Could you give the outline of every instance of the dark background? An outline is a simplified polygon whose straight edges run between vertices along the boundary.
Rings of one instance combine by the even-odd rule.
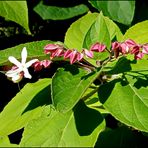
[[[37,14],[33,11],[34,6],[35,6],[41,1],[39,0],[27,0],[28,7],[29,13],[29,24],[32,35],[27,35],[26,31],[20,26],[17,24],[13,22],[9,21],[5,21],[5,19],[1,17],[0,18],[0,50],[3,50],[7,48],[15,46],[19,44],[34,41],[43,40],[64,41],[64,37],[67,30],[73,22],[80,18],[82,16],[78,16],[67,20],[58,21],[48,20],[42,20],[42,18]],[[19,90],[19,88],[18,84],[15,84],[8,80],[7,80],[6,76],[2,73],[0,73],[0,111],[2,111],[4,107],[16,94]],[[145,20],[148,19],[148,1],[146,0],[138,0],[140,1],[136,1],[136,6],[134,18],[132,23],[131,26],[137,23]],[[69,7],[74,6],[80,4],[85,4],[89,7],[91,12],[97,12],[97,10],[90,5],[87,0],[44,0],[45,5],[50,5],[64,7]],[[19,143],[23,129],[9,136],[11,142],[15,143]],[[107,122],[107,126],[112,128],[116,128],[117,126],[117,121],[110,115],[106,118]],[[48,72],[43,70],[41,74],[40,73],[40,77],[51,77],[52,73],[57,69],[58,65],[54,64],[49,71],[50,71],[51,75],[48,76],[44,73]],[[130,27],[119,23],[117,23],[123,33]],[[24,80],[20,82],[20,88],[21,88],[30,80]],[[36,80],[39,76],[37,73],[37,77],[30,81],[31,82]],[[3,70],[3,67],[0,67],[0,70]]]

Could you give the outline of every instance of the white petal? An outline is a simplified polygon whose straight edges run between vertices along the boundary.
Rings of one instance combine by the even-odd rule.
[[[35,59],[31,60],[25,64],[27,68],[29,67],[34,63],[38,61],[38,59]]]
[[[24,68],[23,72],[24,70],[24,77],[27,78],[31,79],[32,77],[29,72],[27,68]]]
[[[26,62],[27,56],[27,50],[25,46],[22,50],[21,54],[22,60],[22,61],[23,66]]]
[[[13,77],[16,73],[13,72],[15,71],[10,70],[8,71],[7,71],[5,75],[8,77]]]
[[[8,77],[12,77],[20,73],[21,72],[20,69],[15,69],[17,70],[11,70],[7,71],[5,75]]]
[[[18,74],[12,77],[12,81],[15,83],[18,83],[23,77],[20,75]]]
[[[21,67],[21,63],[14,57],[13,56],[9,56],[8,60],[12,63],[16,65],[17,67]]]

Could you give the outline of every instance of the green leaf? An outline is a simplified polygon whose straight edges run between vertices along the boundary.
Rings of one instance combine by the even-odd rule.
[[[42,1],[34,8],[34,11],[41,16],[43,20],[49,20],[47,19],[56,20],[63,20],[71,18],[76,16],[81,15],[87,12],[88,12],[89,9],[88,8],[86,5],[82,4],[72,7],[67,7],[63,8],[63,7],[50,6],[44,5]]]
[[[66,33],[65,40],[64,42],[67,47],[70,48],[75,48],[79,50],[81,50],[83,47],[83,43],[86,35],[92,24],[95,22],[98,15],[97,13],[89,13],[87,14],[76,21],[72,24]]]
[[[148,145],[147,139],[139,132],[136,132],[129,129],[128,127],[123,126],[113,130],[109,129],[108,129],[104,131],[100,134],[96,145],[95,146],[99,148],[118,148],[116,147],[120,148],[124,147],[129,148],[138,148],[145,147],[145,145]]]
[[[89,72],[83,69],[78,68],[74,65],[69,65],[71,66],[68,66],[64,69],[62,68],[57,71],[52,80],[52,84],[51,86],[53,103],[57,110],[58,110],[61,112],[66,112],[73,108],[75,105],[80,99],[84,93],[87,89],[93,82],[100,73],[100,69],[97,71]]]
[[[97,42],[101,42],[107,45],[108,49],[109,49],[111,44],[111,40],[115,39],[115,38],[119,41],[121,41],[123,36],[120,30],[115,23],[108,18],[103,16],[102,14],[94,13],[90,13],[83,17],[78,20],[79,21],[74,22],[68,30],[66,34],[64,44],[69,48],[75,48],[79,50],[80,51],[83,49],[81,48],[85,48],[89,49],[91,45]],[[92,59],[85,59],[88,60],[92,65],[96,65],[96,60],[103,60],[109,57],[108,51],[103,53],[94,53],[94,58]]]
[[[143,44],[144,43],[148,43],[148,34],[147,36],[148,32],[148,20],[146,21],[144,21],[136,24],[127,30],[123,38],[124,40],[129,39],[133,39],[135,42]]]
[[[44,117],[39,118],[36,120],[32,120],[25,128],[23,135],[23,137],[20,144],[21,147],[35,147],[33,146],[42,147],[92,147],[94,146],[96,141],[99,134],[105,127],[105,123],[101,115],[98,111],[91,109],[85,106],[85,105],[81,100],[76,106],[73,110],[63,114],[57,111],[53,110],[49,111],[50,116],[42,118]]]
[[[80,51],[85,47],[89,48],[94,42],[98,41],[102,42],[107,43],[108,47],[110,45],[110,41],[114,38],[116,37],[118,41],[122,40],[122,34],[120,30],[115,23],[108,18],[98,14],[99,13],[88,13],[88,14],[79,19],[71,25],[67,32],[66,33],[64,44],[69,48],[75,48],[79,50]],[[101,34],[102,32],[103,34],[103,35]],[[87,46],[86,44],[87,42]],[[108,36],[105,36],[106,35]]]
[[[109,48],[111,44],[111,41],[109,31],[107,27],[106,20],[105,22],[105,17],[100,13],[96,19],[96,20],[94,24],[93,23],[90,29],[88,31],[86,35],[84,40],[83,47],[89,49],[91,45],[97,42],[103,43],[104,44]]]
[[[18,147],[18,145],[16,144],[11,144],[8,137],[6,136],[2,137],[0,137],[0,147]]]
[[[0,66],[3,65],[10,64],[9,60],[8,62],[8,57],[11,56],[13,56],[18,59],[21,59],[21,52],[24,46],[25,47],[27,48],[28,54],[27,58],[30,59],[32,58],[43,59],[49,58],[49,55],[48,57],[45,55],[43,50],[44,46],[50,43],[54,43],[52,41],[44,40],[42,41],[38,41],[22,44],[18,45],[14,47],[8,48],[4,50],[1,50],[0,53]]]
[[[148,73],[148,64],[147,60],[139,60],[141,61],[137,61],[137,63],[132,62],[130,63],[131,69],[132,70],[126,71],[126,64],[122,65],[121,69],[125,69],[125,73],[123,70],[121,72],[122,76],[121,78],[117,78],[105,84],[100,87],[98,92],[99,98],[102,103],[104,106],[114,117],[127,125],[132,126],[132,127],[142,131],[148,132],[148,113],[147,115],[148,107],[148,98],[147,100],[148,92],[148,77],[147,79]],[[119,75],[119,71],[115,71],[118,72]]]
[[[6,19],[13,21],[17,23],[26,29],[26,30],[30,35],[31,33],[29,29],[28,17],[28,13],[27,2],[25,0],[23,1],[0,1],[0,16],[4,17]]]
[[[131,65],[131,61],[129,60],[125,57],[121,57],[117,60],[113,61],[107,63],[104,67],[104,71],[106,71],[106,73],[111,75],[112,74],[118,74],[130,71],[132,69],[130,63]]]
[[[89,0],[89,1],[92,5],[93,6],[100,11],[102,11],[105,16],[107,16],[116,21],[123,24],[130,25],[132,21],[134,16],[135,6],[135,1],[115,1],[117,0],[111,1],[101,1]]]
[[[95,86],[95,87],[92,86],[88,88],[87,91],[86,91],[81,99],[85,101],[85,104],[89,107],[97,110],[102,114],[108,114],[109,112],[103,108],[105,107],[102,106],[102,104],[99,100],[97,92],[98,91],[98,87]]]
[[[8,135],[13,132],[18,130],[25,126],[31,120],[39,117],[45,105],[50,103],[50,86],[49,88],[50,83],[50,79],[42,79],[35,83],[31,83],[26,85],[6,106],[2,112],[0,114],[0,134],[1,136]]]

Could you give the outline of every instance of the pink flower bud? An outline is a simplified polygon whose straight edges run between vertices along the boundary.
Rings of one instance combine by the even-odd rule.
[[[82,53],[87,57],[89,58],[93,58],[93,52],[91,50],[83,49]]]
[[[129,53],[130,49],[128,45],[125,43],[121,43],[120,45],[120,49],[122,54],[126,54]]]
[[[83,59],[84,55],[85,54],[81,53],[77,52],[77,60],[80,61]]]
[[[70,55],[70,64],[72,64],[76,62],[77,60],[77,51],[75,49]]]
[[[72,52],[73,51],[69,49],[65,51],[64,55],[64,59],[70,58],[70,56]]]
[[[42,69],[42,65],[41,65],[40,61],[35,62],[32,66],[34,67],[34,71],[40,71]]]
[[[53,62],[49,60],[42,60],[44,61],[39,61],[35,62],[32,66],[33,66],[35,71],[40,71],[43,67],[46,68],[49,66],[51,66],[49,65]]]
[[[50,53],[55,52],[55,50],[60,49],[58,48],[63,49],[63,46],[56,44],[49,44],[45,46],[44,49],[45,54],[49,54]]]
[[[130,48],[136,45],[139,45],[133,41],[134,40],[129,39],[125,41],[125,44]]]
[[[48,60],[45,60],[41,61],[41,66],[42,64],[44,68],[45,68],[49,67],[52,62],[53,61]]]
[[[143,45],[142,53],[147,54],[148,54],[148,44],[144,44],[146,45]]]
[[[118,57],[120,52],[121,52],[120,45],[120,43],[116,41],[117,42],[113,42],[112,45],[112,50],[114,53],[114,57],[117,58]]]
[[[136,54],[135,54],[134,58],[137,60],[142,59],[144,55],[144,53],[140,52]]]
[[[116,41],[112,43],[112,50],[117,49],[119,49],[120,45],[120,43]]]
[[[136,45],[132,48],[131,53],[132,54],[138,54],[140,50],[140,47]]]
[[[64,50],[60,48],[58,49],[57,49],[53,52],[51,54],[50,58],[53,59],[55,57],[60,57],[64,55]]]
[[[90,51],[101,52],[103,52],[105,50],[106,46],[107,45],[102,44],[97,42],[98,43],[93,44],[90,48]]]
[[[79,53],[78,51],[74,49],[75,50],[69,50],[71,49],[67,50],[64,54],[64,59],[68,59],[69,57],[70,60],[70,64],[72,64],[78,61],[82,60],[82,59],[84,55],[83,53]]]

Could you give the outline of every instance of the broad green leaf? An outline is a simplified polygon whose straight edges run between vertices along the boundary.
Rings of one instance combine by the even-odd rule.
[[[52,97],[53,103],[57,110],[58,110],[61,112],[66,112],[73,108],[75,105],[80,99],[84,93],[87,89],[93,82],[100,73],[100,69],[96,71],[90,72],[87,71],[83,69],[78,68],[74,65],[69,65],[71,66],[67,66],[64,70],[64,68],[59,69],[55,75],[54,76],[52,80],[51,91],[52,89]]]
[[[83,43],[86,35],[92,24],[95,22],[98,15],[97,13],[89,13],[87,14],[76,21],[72,24],[66,33],[65,40],[64,42],[67,47],[70,48],[75,48],[79,50],[81,50],[83,47]]]
[[[30,35],[31,33],[29,29],[28,16],[28,9],[26,0],[22,1],[0,1],[0,16],[4,17],[5,19],[13,21],[17,23],[26,29],[26,30]]]
[[[11,56],[13,56],[18,59],[21,59],[21,52],[24,46],[25,48],[26,46],[28,54],[27,58],[30,59],[34,58],[41,59],[45,59],[50,57],[45,55],[43,50],[44,46],[50,43],[54,43],[52,41],[44,40],[43,41],[39,41],[31,42],[23,44],[18,45],[14,47],[8,48],[4,50],[1,50],[0,53],[0,66],[8,64],[10,64],[9,60],[8,62],[8,57]]]
[[[104,44],[109,48],[111,44],[111,41],[109,31],[106,23],[105,18],[102,14],[101,12],[96,19],[96,21],[92,25],[88,31],[86,35],[84,40],[83,47],[89,49],[91,45],[97,42],[103,43]]]
[[[44,117],[39,118],[36,120],[32,120],[25,128],[23,135],[23,137],[20,144],[21,147],[71,147],[92,147],[94,146],[98,136],[103,129],[104,131],[105,125],[105,123],[101,115],[98,111],[91,109],[85,106],[85,105],[81,100],[76,106],[73,110],[68,112],[64,114],[54,110],[49,111],[50,116],[42,118]]]
[[[101,16],[97,13],[88,13],[88,14],[79,19],[71,25],[67,32],[66,31],[65,42],[64,40],[65,45],[69,48],[75,48],[79,50],[80,51],[85,47],[89,48],[94,42],[98,41],[102,42],[107,43],[108,47],[110,45],[110,41],[114,38],[116,37],[118,41],[122,40],[122,34],[120,30],[115,23],[108,18],[101,15]],[[87,41],[87,45],[86,47],[86,43]],[[103,34],[103,35],[101,34],[102,32]],[[105,36],[106,35],[108,36]]]
[[[131,69],[132,70],[126,71],[126,64],[122,65],[122,67],[123,71],[121,71],[122,77],[112,80],[112,81],[105,84],[100,87],[98,92],[99,98],[102,103],[104,106],[114,117],[127,125],[132,126],[132,127],[142,131],[148,132],[148,103],[148,77],[147,79],[148,73],[148,64],[147,60],[140,60],[135,63],[133,62],[130,63]],[[120,71],[114,70],[118,75]],[[124,71],[125,68],[125,73]]]
[[[0,137],[0,147],[18,147],[18,145],[16,144],[11,144],[8,137],[6,136],[2,137]]]
[[[122,35],[118,27],[108,18],[103,16],[102,13],[99,14],[94,24],[92,24],[91,28],[90,28],[85,37],[84,44],[83,42],[83,47],[89,49],[93,43],[99,42],[102,43],[106,45],[109,50],[111,45],[111,40],[114,39],[115,36],[117,40],[120,40],[122,37]],[[110,56],[108,52],[104,52],[102,53],[94,53],[94,55],[93,59],[88,59],[88,60],[91,64],[96,65],[96,60],[102,60],[106,59]]]
[[[143,44],[144,43],[148,43],[148,20],[141,22],[136,24],[127,30],[125,34],[123,39],[125,40],[128,39],[133,39],[135,42]]]
[[[116,39],[117,41],[121,41],[123,37],[123,36],[122,32],[121,32],[119,27],[110,19],[108,17],[104,17],[106,25],[110,35],[110,38],[111,40]]]
[[[134,16],[135,6],[135,1],[119,1],[115,0],[111,1],[101,1],[93,0],[89,0],[89,1],[92,5],[93,6],[100,11],[102,11],[104,15],[109,17],[114,20],[123,24],[130,25],[132,21]]]
[[[49,20],[47,19],[56,20],[63,20],[71,18],[76,16],[81,15],[87,12],[88,12],[89,9],[88,8],[86,5],[82,4],[72,7],[64,7],[66,8],[53,6],[44,5],[42,1],[34,8],[34,11],[41,16],[43,20]]]
[[[51,82],[50,83],[50,79],[42,79],[35,83],[32,83],[28,84],[22,89],[20,91],[5,107],[4,109],[0,114],[0,136],[8,135],[13,132],[18,130],[25,126],[31,120],[39,117],[45,105],[50,103],[50,88],[49,86]]]
[[[100,134],[96,145],[95,146],[99,148],[118,148],[116,147],[121,148],[125,147],[128,148],[137,148],[146,147],[144,146],[148,145],[147,139],[139,132],[137,132],[133,131],[127,127],[123,126],[118,128],[117,128],[113,130],[111,129],[107,129]]]

